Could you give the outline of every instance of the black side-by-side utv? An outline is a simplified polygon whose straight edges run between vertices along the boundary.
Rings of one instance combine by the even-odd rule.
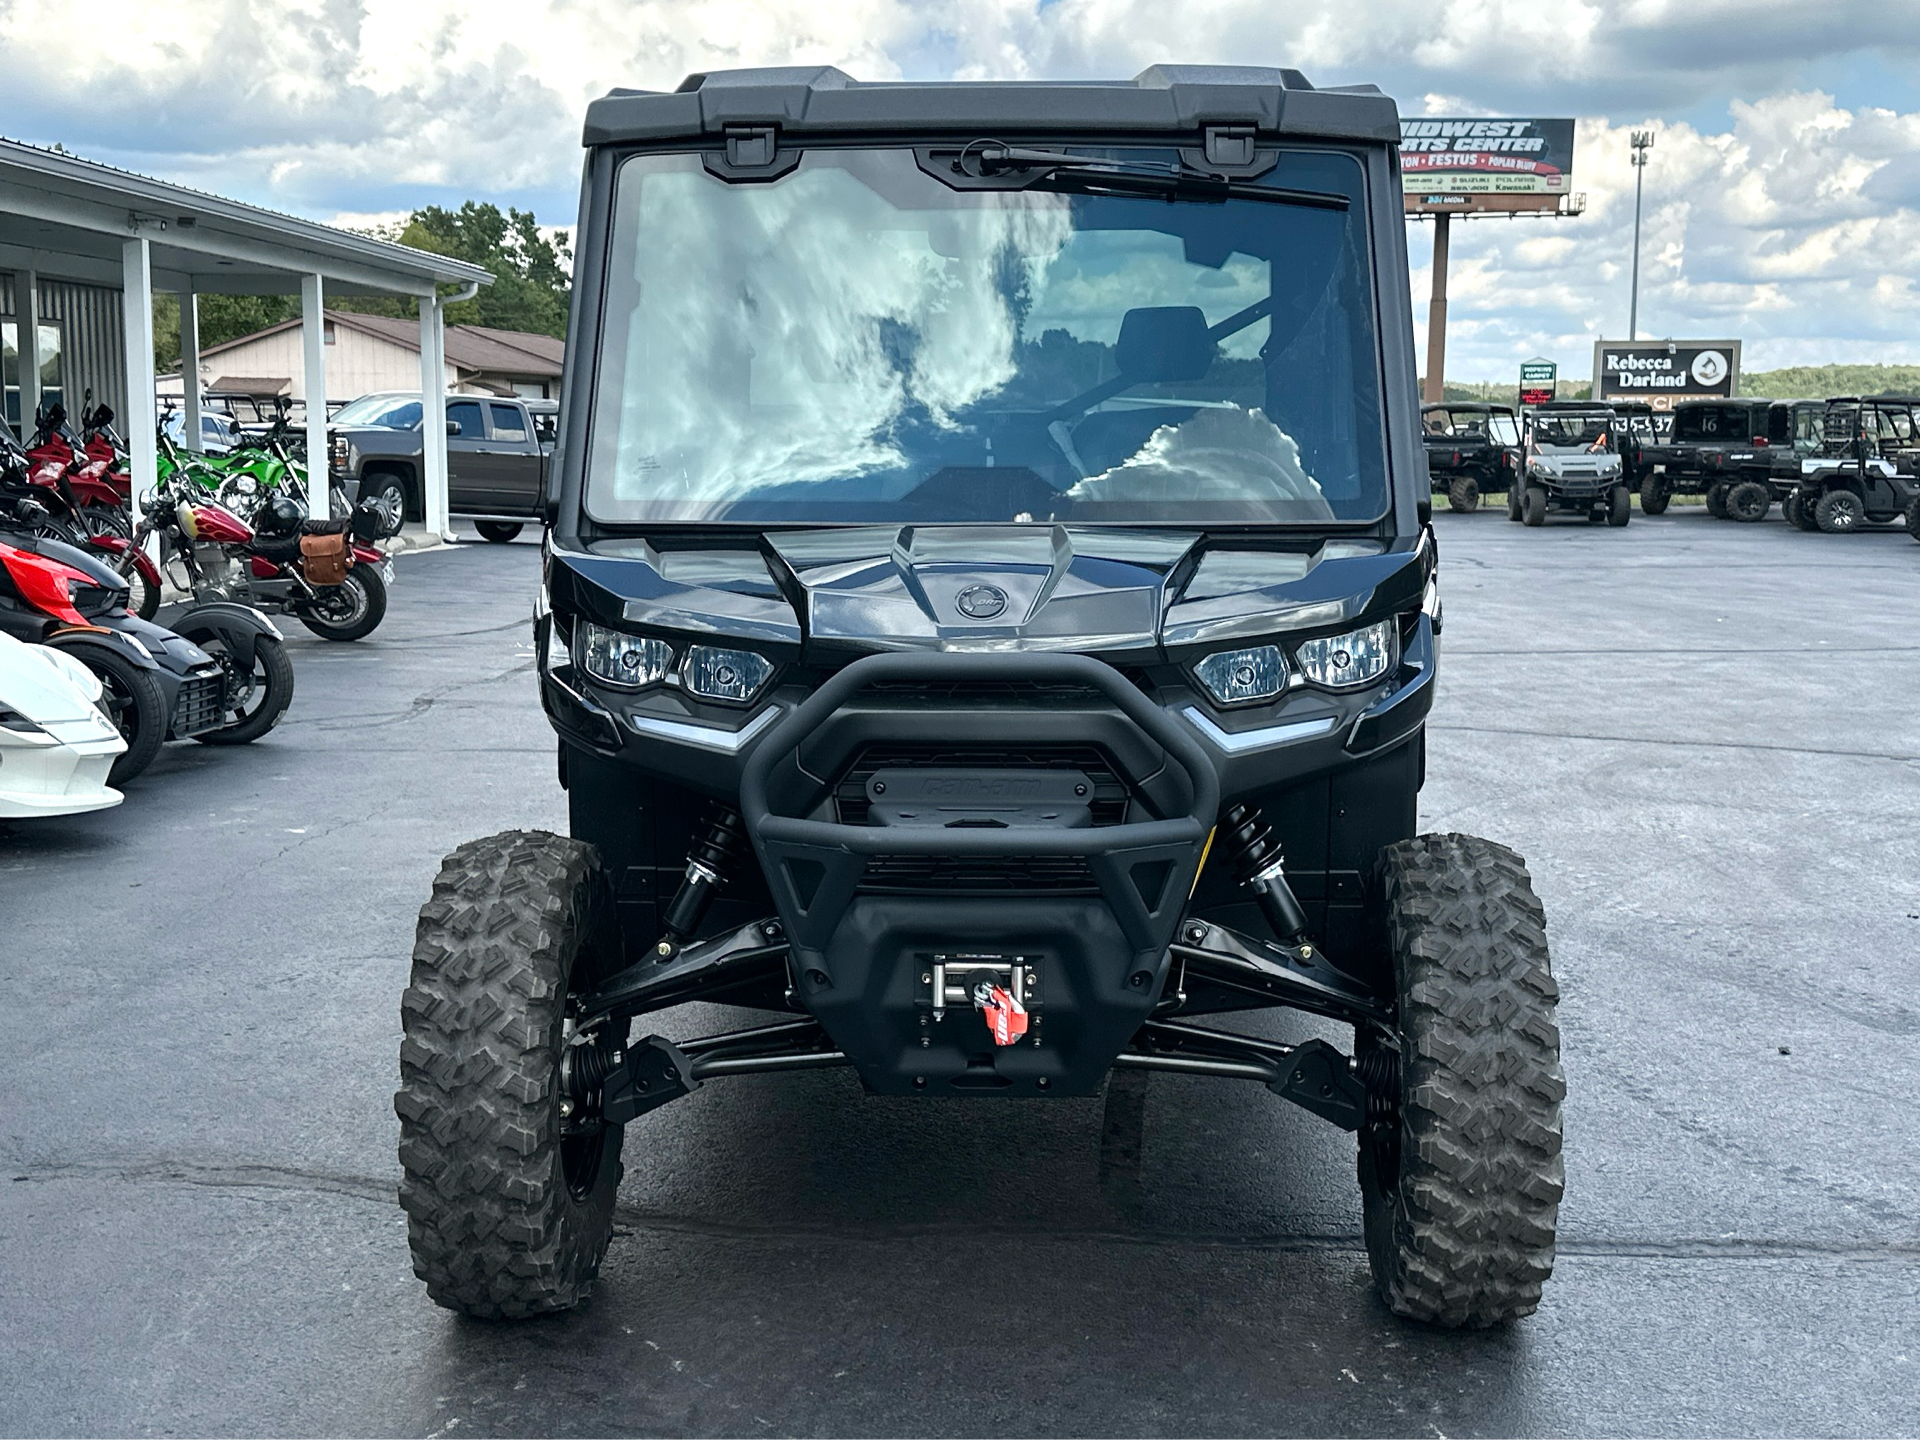
[[[1366,1247],[1381,1295],[1396,1314],[1452,1326],[1489,1326],[1533,1311],[1551,1267],[1562,1182],[1559,1042],[1544,915],[1518,854],[1471,835],[1419,833],[1417,810],[1442,620],[1416,389],[1394,103],[1370,87],[1319,91],[1294,71],[1158,67],[1116,84],[861,84],[830,68],[695,75],[675,93],[616,92],[592,105],[563,411],[536,628],[540,698],[557,733],[572,834],[509,831],[449,854],[419,919],[396,1100],[413,1262],[436,1302],[476,1316],[525,1317],[582,1301],[609,1245],[626,1125],[704,1085],[769,1072],[847,1066],[872,1094],[956,1101],[1090,1096],[1120,1067],[1255,1083],[1356,1137]],[[1238,1034],[1237,1012],[1285,1006],[1352,1027],[1351,1046]],[[763,1024],[690,1038],[664,1012],[691,1000],[761,1009]]]

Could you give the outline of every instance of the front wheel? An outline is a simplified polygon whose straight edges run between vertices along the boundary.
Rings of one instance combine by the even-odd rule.
[[[366,477],[361,486],[361,502],[370,506],[379,517],[379,538],[389,538],[398,534],[403,527],[406,511],[406,489],[404,481],[395,474],[377,474]]]
[[[481,537],[491,543],[502,544],[509,543],[519,535],[524,527],[518,523],[480,520],[474,522],[476,530]]]
[[[1477,481],[1471,476],[1462,476],[1451,480],[1448,489],[1448,503],[1451,510],[1463,513],[1472,513],[1477,510],[1480,498],[1480,488]]]
[[[1630,522],[1632,514],[1632,491],[1626,484],[1618,484],[1610,490],[1608,507],[1606,513],[1606,520],[1609,525],[1615,527],[1624,527]]]
[[[1538,486],[1529,486],[1525,492],[1522,508],[1522,521],[1526,526],[1535,527],[1543,525],[1547,514],[1548,498],[1546,490]]]
[[[1820,531],[1831,534],[1849,533],[1856,530],[1864,517],[1864,506],[1859,496],[1849,490],[1834,489],[1821,496],[1814,509],[1816,525]]]
[[[446,857],[418,921],[409,985],[402,999],[401,1083],[394,1102],[400,1123],[401,1187],[414,1269],[438,1305],[483,1319],[517,1319],[570,1308],[589,1296],[611,1236],[623,1129],[582,1115],[571,1102],[563,1059],[573,1045],[594,1044],[613,1054],[626,1044],[625,1023],[588,1035],[574,1031],[573,1003],[622,961],[612,891],[593,849],[582,842],[543,832],[510,831],[463,845]]]
[[[1917,541],[1920,541],[1920,499],[1916,499],[1908,508],[1905,515],[1905,526],[1909,535]]]
[[[294,686],[294,670],[281,642],[266,635],[254,636],[252,666],[247,666],[228,640],[217,632],[195,637],[195,642],[215,657],[226,672],[224,712],[229,718],[224,726],[192,737],[208,745],[245,745],[263,736],[277,724],[290,703]]]
[[[106,783],[118,788],[142,773],[155,758],[168,730],[169,716],[163,691],[151,672],[110,650],[90,645],[70,652],[84,663],[102,681],[101,707],[126,742],[127,749],[113,761]]]
[[[387,590],[377,565],[361,562],[348,569],[340,585],[317,587],[315,597],[295,613],[310,632],[330,641],[354,641],[371,633],[382,621],[387,609]]]
[[[1671,490],[1661,477],[1650,476],[1642,482],[1640,493],[1642,514],[1656,516],[1663,514],[1668,507],[1671,497]]]
[[[1523,485],[1516,477],[1510,484],[1507,496],[1507,517],[1510,522],[1518,522],[1522,521]]]
[[[1386,920],[1398,998],[1398,1055],[1384,1049],[1382,1093],[1393,1099],[1362,1133],[1359,1160],[1365,1239],[1375,1285],[1389,1307],[1400,1316],[1451,1327],[1490,1327],[1534,1312],[1553,1267],[1558,1206],[1564,1190],[1561,1108],[1565,1087],[1560,1065],[1556,983],[1551,972],[1544,916],[1522,857],[1504,846],[1464,834],[1425,835],[1390,847],[1384,856]]]

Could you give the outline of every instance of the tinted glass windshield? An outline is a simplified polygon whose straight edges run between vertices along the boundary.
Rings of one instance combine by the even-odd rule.
[[[912,151],[812,151],[778,183],[730,185],[706,173],[698,156],[636,156],[620,170],[588,462],[587,511],[598,520],[768,523],[1046,520],[1200,523],[1277,523],[1376,518],[1387,506],[1362,169],[1349,155],[1290,153],[1261,183],[1348,196],[1351,208],[951,188],[921,169]]]
[[[407,429],[417,427],[421,421],[422,404],[418,398],[394,396],[367,396],[348,403],[332,416],[330,423]]]

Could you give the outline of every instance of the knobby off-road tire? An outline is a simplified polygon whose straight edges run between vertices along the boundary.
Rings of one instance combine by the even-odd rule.
[[[1481,493],[1479,483],[1471,476],[1463,476],[1451,480],[1448,489],[1448,502],[1450,510],[1462,513],[1473,513],[1479,506]]]
[[[1385,903],[1399,1002],[1401,1108],[1396,1175],[1391,1150],[1362,1141],[1359,1164],[1367,1247],[1374,1280],[1389,1308],[1405,1317],[1453,1327],[1487,1327],[1534,1312],[1553,1266],[1557,1210],[1563,1191],[1561,1106],[1564,1090],[1544,913],[1520,855],[1493,842],[1460,834],[1436,834],[1398,843],[1385,852]]]
[[[1640,493],[1642,514],[1656,516],[1663,514],[1667,510],[1671,495],[1671,491],[1660,477],[1649,477],[1642,482]]]
[[[1850,533],[1858,529],[1865,517],[1865,507],[1859,496],[1848,490],[1833,489],[1821,496],[1813,509],[1818,530],[1831,534]]]
[[[1762,481],[1746,480],[1734,485],[1726,494],[1725,509],[1728,518],[1745,523],[1757,523],[1766,519],[1771,505],[1772,495],[1770,487]]]
[[[463,845],[446,857],[417,925],[411,982],[402,1000],[401,1085],[394,1102],[401,1121],[402,1204],[416,1273],[441,1306],[481,1318],[520,1318],[571,1308],[589,1295],[611,1236],[623,1129],[611,1125],[586,1138],[563,1138],[561,1068],[567,996],[583,992],[620,961],[611,890],[591,846],[546,832],[510,831]]]
[[[1632,491],[1626,484],[1620,484],[1611,488],[1605,522],[1614,527],[1623,527],[1630,523],[1632,516]]]
[[[1819,527],[1814,514],[1815,498],[1805,492],[1796,490],[1791,502],[1792,507],[1787,517],[1796,529],[1810,533],[1817,532]]]
[[[1706,507],[1710,516],[1717,519],[1727,519],[1726,498],[1731,487],[1728,482],[1720,481],[1710,486],[1706,493]]]
[[[1905,527],[1910,536],[1920,542],[1920,500],[1916,500],[1907,510],[1905,516]]]
[[[1521,517],[1523,524],[1529,527],[1537,527],[1544,524],[1548,509],[1548,498],[1546,490],[1537,486],[1528,486],[1523,495]]]
[[[1510,522],[1518,522],[1522,521],[1523,482],[1516,478],[1510,484],[1507,495],[1507,517]]]

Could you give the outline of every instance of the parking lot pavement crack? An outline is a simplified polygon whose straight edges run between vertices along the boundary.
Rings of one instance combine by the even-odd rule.
[[[404,710],[371,712],[352,715],[334,715],[308,722],[315,730],[326,732],[350,727],[357,730],[377,729],[410,722],[423,716],[442,700],[460,691],[500,682],[535,670],[536,661],[530,659],[497,673],[455,681],[417,695]]]
[[[1920,753],[1908,753],[1780,744],[1766,741],[1715,740],[1667,736],[1612,735],[1503,726],[1479,726],[1429,723],[1427,729],[1440,732],[1508,737],[1523,736],[1544,739],[1632,745],[1776,752],[1911,763],[1920,762]]]

